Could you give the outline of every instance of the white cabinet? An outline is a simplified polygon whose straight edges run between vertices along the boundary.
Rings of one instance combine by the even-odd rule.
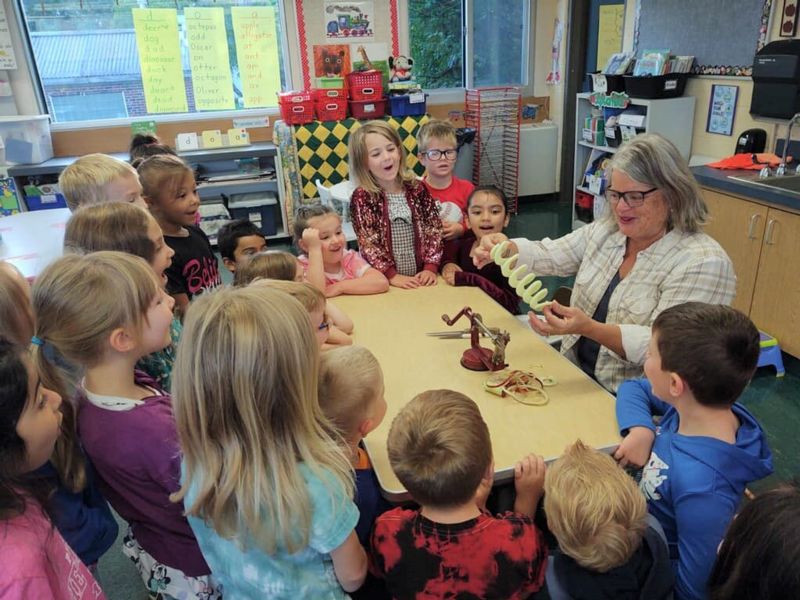
[[[644,131],[650,133],[659,133],[673,142],[687,161],[690,155],[694,115],[695,99],[692,95],[668,99],[644,99],[630,98],[630,105],[637,111],[644,114]],[[573,186],[575,191],[579,190],[591,194],[590,190],[584,186],[584,174],[593,151],[603,152],[612,155],[618,149],[605,145],[597,145],[583,139],[584,122],[586,118],[598,113],[599,109],[592,107],[589,100],[590,93],[577,94]],[[575,204],[576,195],[573,191],[573,230],[589,221],[579,219]],[[603,202],[602,197],[595,197],[595,202]]]

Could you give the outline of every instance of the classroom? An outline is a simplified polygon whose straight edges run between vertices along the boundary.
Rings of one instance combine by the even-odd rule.
[[[0,8],[0,600],[36,598],[112,600],[247,599],[530,599],[767,600],[800,597],[800,441],[800,266],[800,36],[795,0],[51,0],[4,0]]]

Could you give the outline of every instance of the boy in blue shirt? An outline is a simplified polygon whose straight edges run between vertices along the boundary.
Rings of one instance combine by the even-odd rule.
[[[621,435],[626,436],[615,454],[621,465],[644,466],[641,487],[647,499],[649,512],[659,520],[665,532],[676,577],[675,593],[678,600],[706,598],[706,582],[716,557],[716,550],[739,504],[746,485],[772,473],[772,459],[763,431],[753,416],[736,401],[754,374],[760,350],[758,330],[746,316],[730,307],[692,302],[665,309],[655,320],[644,370],[648,379],[626,381],[618,390],[616,409]],[[654,415],[663,415],[657,427],[653,422]]]

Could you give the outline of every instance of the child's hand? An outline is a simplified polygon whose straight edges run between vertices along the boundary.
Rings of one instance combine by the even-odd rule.
[[[442,275],[446,282],[450,285],[455,285],[455,273],[463,271],[460,267],[454,263],[447,263],[442,270]]]
[[[339,284],[341,282],[334,282],[334,283],[326,286],[325,290],[325,294],[326,298],[332,298],[342,294],[343,290]]]
[[[473,261],[476,267],[480,268],[492,262],[490,254],[491,249],[496,245],[504,241],[509,240],[507,236],[501,233],[493,233],[482,237],[479,244],[473,249]],[[509,249],[506,253],[509,256],[518,253],[518,247],[511,241]]]
[[[436,285],[437,281],[437,277],[436,273],[427,270],[423,270],[416,274],[415,278],[419,283],[420,285],[427,286],[431,286]]]
[[[405,289],[411,289],[419,287],[420,283],[416,277],[411,277],[399,274],[397,274],[390,278],[389,281],[390,285],[400,288]]]
[[[646,464],[650,456],[655,437],[655,433],[650,429],[646,427],[632,427],[615,452],[613,456],[619,463],[623,467],[629,466],[642,467]]]
[[[515,512],[533,516],[543,492],[546,467],[542,456],[530,454],[516,464],[514,469],[516,497],[514,508]]]
[[[319,235],[319,230],[315,228],[307,228],[303,230],[302,236],[302,240],[306,247],[309,253],[313,250],[321,249],[321,241]]]
[[[494,463],[492,463],[482,479],[475,494],[475,502],[478,508],[482,511],[486,509],[486,503],[494,483]]]
[[[460,223],[456,223],[451,221],[442,220],[442,234],[444,240],[450,240],[461,237],[464,232],[464,227]]]

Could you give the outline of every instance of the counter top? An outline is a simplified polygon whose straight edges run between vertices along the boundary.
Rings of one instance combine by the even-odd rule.
[[[739,176],[756,175],[759,171],[751,170],[727,170],[717,169],[705,166],[692,167],[691,170],[699,184],[703,186],[779,207],[784,207],[800,211],[800,198],[799,194],[776,188],[769,188],[757,185],[753,185],[729,178],[732,176]]]

